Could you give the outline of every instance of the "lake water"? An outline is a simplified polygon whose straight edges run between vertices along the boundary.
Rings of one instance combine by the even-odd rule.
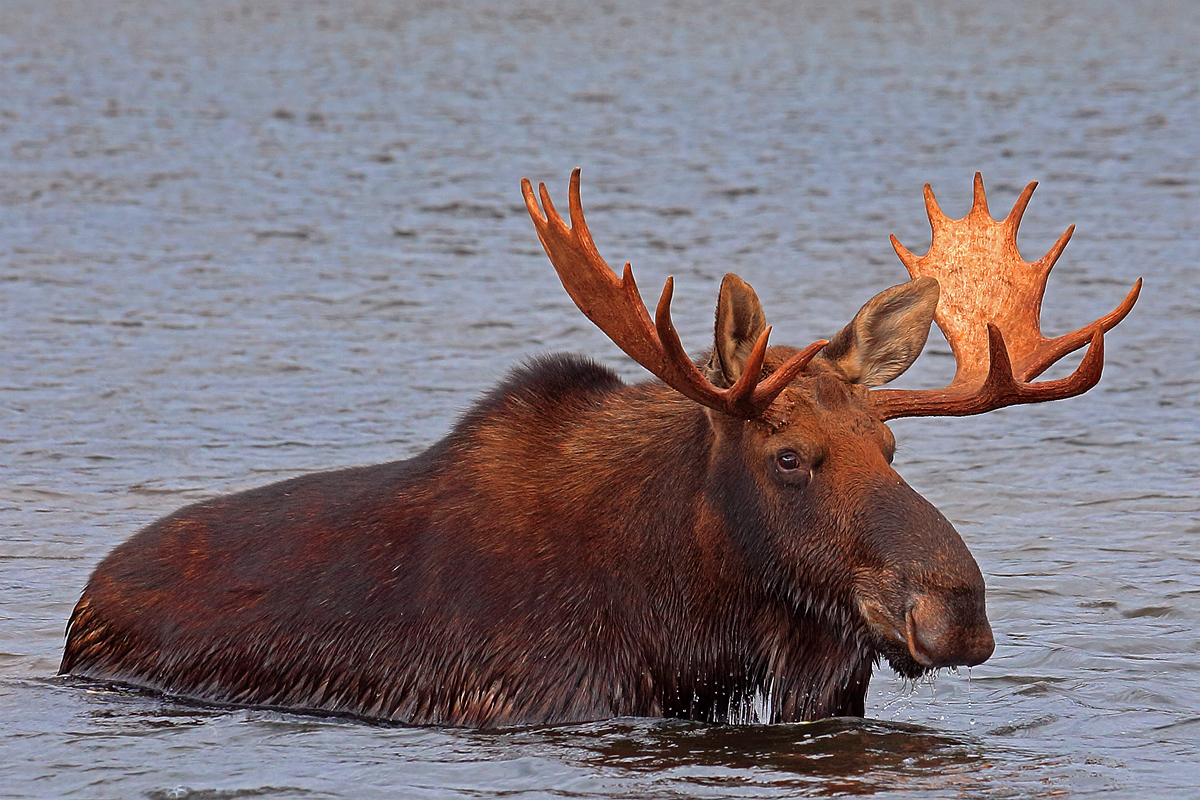
[[[0,796],[41,798],[736,797],[860,794],[900,797],[1186,797],[1200,777],[1200,61],[1200,17],[1190,2],[814,2],[810,3],[300,2],[74,2],[2,0],[0,25]],[[968,210],[973,172],[982,170],[998,217],[1030,179],[1042,182],[1025,218],[1020,247],[1034,261],[1071,222],[1079,227],[1050,282],[1043,317],[1047,332],[1072,330],[1112,309],[1139,275],[1147,284],[1134,314],[1108,337],[1104,382],[1084,397],[966,419],[895,421],[898,470],[953,521],[985,572],[997,652],[984,666],[908,686],[884,669],[872,681],[867,720],[742,728],[637,719],[495,733],[385,727],[344,720],[189,706],[55,676],[66,618],[97,561],[141,526],[187,502],[309,471],[409,457],[441,436],[473,398],[525,357],[555,349],[589,353],[636,381],[643,375],[573,308],[540,249],[520,200],[519,178],[545,179],[558,199],[578,164],[593,233],[612,264],[631,259],[648,293],[676,275],[675,319],[689,348],[707,347],[719,277],[732,269],[757,287],[778,341],[803,344],[837,330],[871,294],[906,277],[887,240],[890,232],[919,254],[929,240],[920,189],[929,181],[951,217]],[[935,337],[904,385],[944,384],[954,367],[945,342]]]

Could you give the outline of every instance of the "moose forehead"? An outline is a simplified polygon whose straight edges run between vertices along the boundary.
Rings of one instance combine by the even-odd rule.
[[[827,446],[852,440],[877,440],[881,449],[890,455],[895,446],[894,437],[886,425],[876,416],[869,403],[867,387],[851,383],[839,376],[827,362],[817,358],[776,399],[762,418],[769,435],[784,434]],[[771,371],[798,351],[789,347],[771,347],[763,364],[766,371]]]

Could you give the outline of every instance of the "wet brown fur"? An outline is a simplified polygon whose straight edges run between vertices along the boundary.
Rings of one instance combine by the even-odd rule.
[[[479,726],[582,721],[624,715],[673,716],[712,721],[788,721],[861,714],[872,666],[882,653],[907,675],[923,671],[905,652],[872,631],[855,608],[856,580],[892,568],[893,543],[862,530],[875,506],[928,507],[888,466],[892,437],[866,407],[865,394],[817,362],[781,396],[763,421],[735,420],[702,408],[656,381],[628,386],[605,369],[577,357],[552,357],[523,368],[474,407],[444,440],[409,461],[309,475],[189,506],[147,527],[112,552],[97,568],[71,618],[61,671],[206,701],[345,714],[406,723]],[[800,493],[771,482],[767,455],[785,441],[823,468]],[[953,541],[939,569],[962,570]],[[768,367],[796,351],[772,347]]]

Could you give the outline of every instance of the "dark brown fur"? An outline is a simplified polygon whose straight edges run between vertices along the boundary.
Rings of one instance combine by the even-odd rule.
[[[887,290],[866,304],[829,349],[747,419],[711,409],[656,381],[629,387],[592,362],[572,357],[547,358],[522,369],[478,404],[444,440],[410,461],[311,475],[194,505],[156,522],[113,551],[97,568],[71,618],[61,671],[208,701],[345,714],[409,723],[482,726],[581,721],[624,715],[666,715],[713,721],[788,721],[861,714],[873,664],[882,654],[906,676],[944,665],[980,663],[993,649],[980,571],[952,527],[890,469],[893,437],[871,408],[866,387],[888,381],[907,368],[925,340],[939,291],[927,278]],[[754,290],[729,274],[718,299],[714,351],[701,366],[712,386],[736,383],[766,325]],[[794,363],[798,351],[779,346],[765,351],[765,374]]]
[[[520,370],[473,409],[446,439],[409,461],[310,475],[187,507],[153,524],[119,547],[99,565],[71,618],[62,671],[208,701],[321,711],[403,722],[478,726],[579,721],[623,715],[663,715],[715,721],[779,721],[862,714],[871,667],[882,651],[910,675],[922,670],[906,653],[878,640],[854,611],[847,559],[855,548],[887,561],[842,519],[832,523],[817,497],[795,503],[799,518],[779,519],[782,509],[761,491],[755,466],[743,462],[743,428],[772,436],[771,423],[720,418],[656,382],[626,387],[610,372],[582,359],[558,356]],[[842,381],[819,371],[790,388],[786,400],[808,412],[774,425],[801,425],[816,413],[847,419],[872,441],[886,434]],[[864,477],[865,491],[886,498],[897,490],[917,498],[876,455],[884,479]]]

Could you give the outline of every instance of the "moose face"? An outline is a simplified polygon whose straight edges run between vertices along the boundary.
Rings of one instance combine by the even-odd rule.
[[[741,531],[760,551],[759,565],[771,585],[784,590],[796,607],[840,608],[852,610],[852,623],[875,651],[885,656],[897,672],[912,678],[937,667],[979,664],[992,654],[994,642],[986,614],[984,581],[978,566],[953,526],[890,466],[895,442],[887,426],[876,418],[856,390],[827,374],[797,380],[782,396],[790,406],[773,427],[746,422],[740,442],[730,441],[725,447],[742,449],[742,466],[762,501],[751,531]]]
[[[912,678],[937,667],[979,664],[992,654],[994,642],[985,609],[983,578],[972,556],[950,523],[891,468],[896,439],[869,403],[868,387],[892,379],[909,367],[925,342],[938,296],[937,282],[925,279],[889,289],[867,303],[855,318],[757,420],[741,421],[710,411],[715,437],[715,470],[710,485],[724,498],[726,523],[753,558],[767,582],[798,608],[850,609],[862,638],[900,673]],[[715,386],[729,386],[739,379],[752,345],[765,327],[755,292],[734,275],[726,276],[718,303],[715,346],[704,371]],[[768,349],[762,368],[773,372],[797,353],[790,347]]]

